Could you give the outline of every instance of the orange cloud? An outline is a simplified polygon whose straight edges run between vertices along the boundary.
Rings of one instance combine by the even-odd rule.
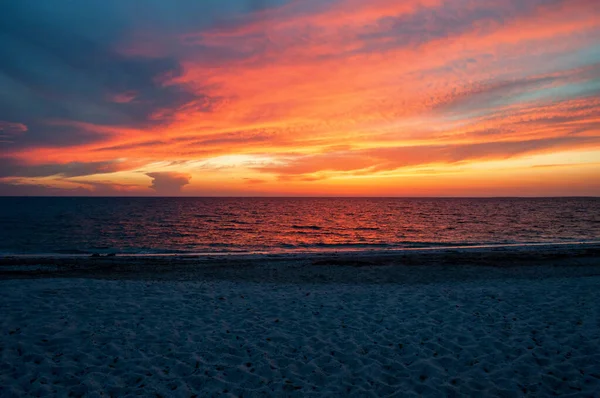
[[[423,173],[415,168],[433,166],[438,188],[468,193],[485,178],[469,174],[469,178],[449,177],[442,169],[461,174],[460,166],[512,160],[537,155],[550,155],[587,150],[600,152],[600,56],[596,48],[600,35],[600,18],[595,0],[549,1],[491,1],[450,3],[437,0],[375,1],[341,0],[308,5],[298,1],[240,16],[208,28],[180,33],[136,32],[119,50],[123,57],[157,56],[175,57],[181,68],[169,68],[154,80],[158,87],[174,96],[172,102],[153,101],[148,124],[108,124],[59,119],[46,120],[46,124],[86,132],[103,138],[60,148],[41,145],[0,152],[4,156],[41,169],[48,165],[113,164],[118,159],[120,167],[114,170],[115,184],[142,174],[153,178],[152,188],[160,193],[203,192],[219,192],[249,193],[248,186],[273,194],[278,181],[294,182],[284,187],[294,194],[328,192],[326,182],[342,193],[373,189],[361,176],[372,176],[382,185],[377,191],[384,193],[402,177],[411,184],[417,183],[403,172]],[[109,101],[117,105],[140,106],[146,115],[144,97],[134,90],[111,94]],[[207,166],[211,159],[233,155],[227,169]],[[570,170],[566,167],[552,182],[561,187]],[[154,47],[148,39],[136,44],[135,39],[161,34]],[[262,159],[260,164],[249,163],[243,156]],[[571,166],[572,174],[580,173],[583,166]],[[513,170],[505,178],[519,174]]]

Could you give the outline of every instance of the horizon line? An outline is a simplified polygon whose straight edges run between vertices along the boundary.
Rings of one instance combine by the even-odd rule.
[[[354,196],[312,195],[301,196],[285,195],[257,195],[253,196],[231,195],[211,195],[201,196],[181,195],[177,196],[173,195],[80,195],[0,195],[0,198],[186,198],[205,199],[215,198],[264,199],[274,198],[307,199],[566,199],[573,198],[600,199],[600,196],[588,195],[566,195],[544,196]]]

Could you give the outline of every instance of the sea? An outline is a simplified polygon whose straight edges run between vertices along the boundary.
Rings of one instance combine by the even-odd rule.
[[[455,247],[474,247],[549,244],[580,244],[600,241],[600,198],[172,198],[0,197],[0,255],[82,255],[115,253],[121,255],[235,254],[244,253],[290,253],[365,250],[401,250]]]

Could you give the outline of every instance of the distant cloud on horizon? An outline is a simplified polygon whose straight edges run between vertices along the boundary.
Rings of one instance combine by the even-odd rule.
[[[189,184],[192,177],[188,174],[172,172],[153,172],[146,175],[152,179],[152,183],[150,187],[159,194],[170,195],[174,195],[179,194],[184,186]]]

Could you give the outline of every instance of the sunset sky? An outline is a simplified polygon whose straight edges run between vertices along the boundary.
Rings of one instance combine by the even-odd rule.
[[[597,0],[272,0],[18,0],[0,4],[0,195],[135,195],[246,196],[266,195],[381,196],[529,196],[600,195],[600,7]]]

